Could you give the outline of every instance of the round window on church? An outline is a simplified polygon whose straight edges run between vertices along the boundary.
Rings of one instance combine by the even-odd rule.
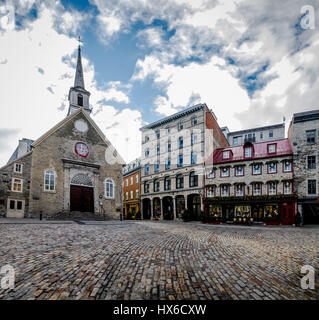
[[[89,150],[88,146],[85,143],[79,142],[75,144],[75,150],[76,154],[80,156],[81,157],[87,157],[89,154]]]

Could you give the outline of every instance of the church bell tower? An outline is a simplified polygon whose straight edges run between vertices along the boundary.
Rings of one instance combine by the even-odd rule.
[[[84,80],[83,71],[81,57],[81,48],[79,43],[78,52],[78,54],[76,72],[75,77],[74,86],[70,88],[69,93],[68,99],[69,101],[69,105],[68,116],[77,111],[78,109],[83,108],[85,112],[89,115],[91,113],[92,109],[90,108],[89,101],[90,94],[91,93],[86,90],[85,91]],[[79,41],[80,43],[80,38],[79,37]]]

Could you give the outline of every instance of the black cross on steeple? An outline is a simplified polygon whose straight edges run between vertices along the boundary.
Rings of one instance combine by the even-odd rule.
[[[79,47],[81,46],[81,42],[83,45],[83,41],[82,41],[80,36],[79,36],[77,41],[79,42]]]

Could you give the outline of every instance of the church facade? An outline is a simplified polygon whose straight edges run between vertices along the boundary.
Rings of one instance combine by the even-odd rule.
[[[122,208],[121,190],[122,186],[122,169],[124,161],[90,116],[91,110],[89,103],[90,93],[85,90],[81,58],[81,50],[79,46],[74,87],[69,88],[69,108],[67,117],[35,141],[24,139],[20,140],[18,147],[6,165],[0,169],[0,215],[19,218],[28,217],[52,217],[66,213],[72,218],[72,213],[89,213],[100,214],[108,218],[119,218]]]

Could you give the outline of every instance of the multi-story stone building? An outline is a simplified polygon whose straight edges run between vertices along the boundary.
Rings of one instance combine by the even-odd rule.
[[[203,208],[202,201],[204,182],[204,177],[203,173],[206,154],[215,147],[226,147],[228,143],[217,123],[217,119],[211,110],[204,104],[199,104],[140,128],[142,132],[141,183],[141,206],[144,219],[173,219],[180,218],[183,210],[187,209],[194,217],[199,216]]]
[[[123,169],[123,202],[124,218],[128,219],[132,218],[139,219],[141,218],[140,204],[141,182],[141,162],[140,158],[138,158],[126,165]]]
[[[9,163],[0,169],[0,212],[8,217],[38,217],[42,213],[44,217],[51,217],[59,213],[81,212],[88,213],[102,213],[109,217],[118,218],[122,208],[122,200],[119,192],[122,188],[122,165],[125,163],[109,141],[90,117],[91,108],[89,104],[90,93],[85,90],[81,58],[81,52],[79,47],[74,87],[70,87],[69,96],[70,102],[68,116],[35,141],[24,139],[20,141],[17,149],[10,158]],[[72,218],[72,214],[68,217]]]
[[[303,216],[303,220],[305,224],[319,223],[319,110],[312,110],[314,111],[303,112],[294,114],[288,131],[288,136],[293,146],[294,158],[294,164],[295,186],[298,196],[298,210]]]
[[[224,221],[232,221],[244,217],[249,218],[253,218],[255,222],[262,222],[267,220],[270,223],[293,224],[294,222],[296,197],[294,193],[293,174],[293,156],[292,148],[288,139],[282,139],[269,142],[253,143],[247,142],[243,145],[216,149],[208,159],[206,163],[205,196],[205,214],[209,217],[214,216],[218,217]]]
[[[282,139],[286,138],[285,137],[285,123],[281,123],[283,124],[278,124],[260,127],[231,132],[230,133],[228,127],[221,128],[228,141],[231,146],[242,145],[246,142],[249,141],[253,143],[258,142],[264,142]]]

